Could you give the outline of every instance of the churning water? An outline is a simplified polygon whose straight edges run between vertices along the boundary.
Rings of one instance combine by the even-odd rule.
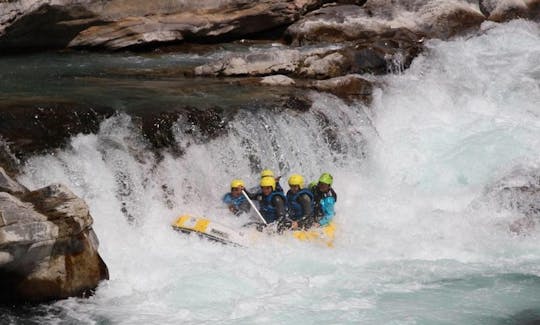
[[[310,112],[243,110],[227,126],[227,134],[208,142],[199,141],[196,130],[187,137],[182,120],[177,124],[176,140],[186,153],[179,158],[165,154],[159,161],[149,151],[127,115],[120,114],[103,122],[99,133],[74,137],[69,148],[50,155],[32,157],[19,180],[32,189],[54,182],[63,182],[89,203],[100,243],[100,252],[109,268],[111,279],[102,283],[93,297],[86,299],[69,299],[33,308],[30,316],[8,311],[7,318],[12,322],[107,324],[330,324],[519,324],[540,319],[540,250],[538,229],[519,235],[509,232],[509,224],[524,216],[488,194],[500,178],[516,182],[540,169],[540,25],[522,20],[504,24],[485,24],[479,34],[446,42],[430,40],[427,50],[404,74],[385,76],[371,106],[348,105],[329,95],[313,93],[314,105]],[[262,238],[248,248],[234,248],[182,235],[171,230],[170,224],[179,213],[201,214],[226,223],[234,223],[219,203],[232,178],[240,177],[255,186],[261,168],[271,168],[285,178],[298,171],[311,181],[324,171],[332,172],[338,197],[336,222],[339,228],[333,249],[286,238]],[[516,170],[524,171],[513,179]]]

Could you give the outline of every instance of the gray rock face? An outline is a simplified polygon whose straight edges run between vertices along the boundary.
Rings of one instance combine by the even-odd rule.
[[[316,43],[325,42],[333,43],[356,40],[374,35],[390,28],[389,24],[384,20],[372,18],[369,12],[362,7],[351,5],[342,5],[340,6],[330,6],[311,12],[297,22],[288,27],[286,34],[286,38],[294,45],[312,44]]]
[[[293,44],[308,44],[322,42],[339,42],[356,40],[382,33],[390,29],[403,28],[434,37],[445,38],[476,26],[486,19],[501,21],[522,17],[537,20],[540,14],[540,0],[457,0],[449,1],[427,0],[345,0],[332,2],[325,0],[269,0],[253,1],[247,0],[155,1],[133,0],[13,0],[0,2],[0,49],[19,49],[81,47],[116,49],[187,40],[201,42],[237,39],[256,33],[270,31],[289,25],[286,35]]]
[[[446,38],[475,27],[485,20],[504,21],[516,18],[540,19],[540,0],[462,0],[450,1],[428,0],[373,0],[363,1],[345,0],[332,2],[325,0],[223,0],[179,1],[157,0],[153,1],[135,0],[12,0],[0,2],[0,49],[51,48],[80,47],[117,49],[180,41],[218,41],[242,38],[260,32],[266,32],[289,26],[285,36],[294,44],[353,41],[380,34],[391,29],[408,29],[416,33],[423,33],[431,37]]]
[[[344,45],[339,45],[316,48],[311,47],[290,49],[279,47],[258,52],[234,55],[194,68],[194,74],[205,76],[266,76],[274,74],[282,74],[292,77],[314,79],[327,79],[346,75],[352,73],[374,73],[378,74],[403,70],[411,63],[413,59],[423,48],[422,36],[407,30],[394,29],[378,35],[355,42],[349,42]]]
[[[20,194],[18,195],[24,194],[29,191],[25,187],[11,179],[2,167],[0,167],[0,192],[6,192],[12,194]]]
[[[207,40],[221,38],[234,38],[276,28],[294,22],[305,8],[317,6],[320,1],[312,0],[269,0],[257,1],[239,0],[217,1],[175,1],[159,0],[153,1],[131,0],[113,0],[109,1],[93,0],[54,0],[19,0],[0,4],[0,48],[66,47],[87,47],[117,49],[155,43],[188,40]]]
[[[373,90],[373,84],[357,75],[347,75],[344,76],[323,80],[316,81],[310,84],[311,88],[321,91],[329,92],[341,97],[356,99],[361,98],[366,101],[370,101]]]
[[[273,74],[292,74],[297,68],[299,63],[305,54],[295,49],[272,49],[274,50],[259,51],[241,55],[236,55],[204,65],[195,68],[194,72],[196,75],[209,76],[263,76]]]
[[[93,222],[86,203],[61,184],[55,184],[47,187],[15,196],[7,192],[0,192],[0,301],[9,302],[26,301],[36,302],[87,294],[93,290],[101,280],[108,278],[108,270],[98,253],[98,241],[91,227]],[[10,183],[18,184],[9,178]]]
[[[480,11],[490,20],[498,22],[506,21],[518,18],[523,18],[536,20],[540,19],[540,0],[479,0]]]
[[[90,1],[31,1],[12,1],[5,3],[0,3],[0,49],[21,49],[44,48],[63,48],[80,32],[90,26],[103,23],[92,9]]]
[[[327,42],[339,42],[354,41],[372,38],[394,29],[406,29],[418,34],[423,34],[432,38],[447,38],[458,34],[470,28],[479,26],[485,19],[484,15],[480,12],[477,5],[464,2],[416,1],[394,1],[370,0],[362,7],[352,5],[328,6],[312,12],[287,28],[286,36],[291,43],[297,45]]]
[[[262,84],[274,86],[286,86],[293,85],[296,83],[293,79],[283,75],[272,75],[274,76],[270,76],[262,78],[261,83]]]

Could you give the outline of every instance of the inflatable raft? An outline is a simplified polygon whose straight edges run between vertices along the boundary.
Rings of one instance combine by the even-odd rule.
[[[230,245],[246,247],[248,246],[260,237],[261,232],[251,228],[246,228],[242,230],[237,230],[210,220],[204,217],[199,217],[186,214],[178,217],[172,224],[173,229],[183,233],[189,234],[194,233],[201,237],[214,241]],[[299,230],[285,231],[282,235],[286,236],[288,235],[301,241],[321,243],[332,248],[335,235],[335,225],[332,223],[327,226],[316,228],[312,228],[308,230]]]
[[[173,229],[187,234],[194,233],[202,237],[225,244],[230,244],[238,246],[247,246],[248,242],[245,233],[240,231],[237,231],[233,229],[215,222],[203,217],[197,217],[185,214],[178,217],[172,224]]]

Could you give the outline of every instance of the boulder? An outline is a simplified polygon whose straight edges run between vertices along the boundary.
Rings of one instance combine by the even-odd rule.
[[[194,74],[201,76],[262,76],[274,74],[290,74],[295,72],[304,54],[298,50],[294,49],[270,49],[265,51],[255,51],[246,54],[232,55],[226,58],[207,64],[199,66],[194,69]]]
[[[444,3],[432,1],[428,3],[420,8],[416,14],[418,21],[417,27],[413,29],[415,32],[424,33],[430,38],[447,39],[451,37],[462,35],[473,30],[477,30],[482,23],[487,19],[481,12],[476,4],[458,1],[454,2],[449,1]]]
[[[0,193],[2,192],[6,192],[10,194],[16,195],[20,195],[24,194],[28,192],[28,189],[22,185],[13,180],[6,172],[1,166],[0,168]]]
[[[287,28],[284,38],[294,45],[322,43],[335,43],[351,41],[368,40],[396,29],[405,29],[417,34],[423,34],[431,38],[440,38],[444,39],[459,34],[479,25],[485,20],[485,16],[480,12],[478,6],[466,2],[458,1],[446,2],[429,0],[421,1],[398,1],[368,0],[362,7],[351,5],[336,5],[324,7],[309,13]]]
[[[39,302],[76,296],[84,296],[90,294],[101,280],[108,279],[108,269],[98,253],[98,240],[92,228],[93,221],[85,202],[63,185],[55,184],[16,197],[6,192],[0,192],[0,302]]]
[[[351,99],[363,99],[366,103],[370,101],[373,90],[373,86],[371,82],[362,78],[358,75],[347,75],[343,76],[324,80],[313,81],[309,86],[314,89],[321,91],[329,92],[338,96]]]
[[[303,60],[303,64],[299,68],[298,72],[301,76],[309,78],[324,78],[340,76],[346,73],[348,69],[348,65],[346,61],[346,57],[342,54],[338,52],[331,52],[322,56],[315,54],[307,57]]]
[[[261,84],[275,86],[288,86],[293,85],[296,83],[293,79],[283,75],[275,75],[271,76],[263,77],[260,82]]]
[[[266,76],[274,74],[282,74],[293,77],[315,79],[326,79],[346,75],[352,73],[372,73],[379,74],[391,72],[400,72],[405,68],[409,66],[412,61],[423,49],[423,35],[404,29],[391,29],[369,39],[361,40],[338,46],[337,45],[320,47],[307,46],[292,49],[281,47],[255,51],[245,54],[234,54],[222,59],[199,66],[194,69],[194,74],[202,76]]]
[[[516,18],[540,19],[540,0],[482,0],[477,1],[401,0],[263,0],[259,1],[237,0],[214,1],[122,0],[103,1],[99,0],[11,0],[0,2],[0,50],[9,50],[63,48],[67,47],[100,48],[113,50],[129,48],[143,48],[183,41],[194,42],[219,42],[261,35],[278,39],[282,37],[284,28],[286,38],[295,45],[329,42],[333,43],[370,38],[389,30],[403,28],[437,38],[448,38],[476,27],[484,20],[504,21]]]
[[[324,42],[329,43],[337,43],[356,40],[370,37],[382,32],[390,27],[385,20],[373,18],[363,7],[352,5],[341,5],[337,6],[329,6],[319,9],[308,14],[287,28],[285,35],[285,39],[290,43],[297,46]]]
[[[403,28],[401,29],[392,29],[368,39],[356,41],[353,46],[345,48],[342,52],[348,59],[348,68],[347,73],[370,73],[374,74],[401,73],[405,69],[409,67],[415,57],[424,50],[424,35]]]
[[[480,0],[479,3],[480,9],[487,18],[492,21],[501,22],[508,21],[513,19],[522,18],[537,20],[540,20],[540,0]]]
[[[8,171],[16,170],[18,166],[13,162],[14,158],[24,159],[33,154],[47,152],[66,145],[71,137],[81,133],[86,134],[97,132],[102,121],[115,113],[114,108],[97,105],[82,104],[70,99],[55,99],[42,96],[27,98],[14,97],[3,101],[0,113],[0,162],[5,168],[12,166]],[[2,146],[2,138],[6,143]]]
[[[16,1],[0,2],[0,45],[0,49],[9,50],[63,48],[80,32],[91,26],[104,23],[88,4],[80,1],[67,0],[45,1]]]
[[[187,40],[195,41],[217,41],[231,39],[276,29],[294,22],[306,8],[317,8],[323,2],[315,0],[266,0],[258,1],[236,0],[217,1],[207,0],[200,1],[136,0],[113,0],[109,1],[93,0],[44,0],[38,1],[18,0],[0,3],[0,12],[4,13],[0,18],[0,49],[43,48],[81,47],[115,49],[136,47]]]

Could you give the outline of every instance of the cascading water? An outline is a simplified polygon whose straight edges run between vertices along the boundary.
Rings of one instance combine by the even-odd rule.
[[[401,74],[385,77],[370,107],[345,104],[332,96],[313,93],[314,105],[307,114],[289,110],[274,112],[254,108],[240,111],[226,127],[227,134],[206,142],[198,141],[197,130],[186,136],[182,120],[176,126],[176,141],[185,153],[180,158],[165,153],[157,160],[127,115],[120,114],[103,122],[98,134],[74,136],[68,149],[29,160],[19,180],[31,189],[55,182],[63,182],[89,203],[100,243],[100,252],[109,267],[111,278],[100,286],[93,298],[69,299],[35,308],[32,317],[8,313],[8,321],[23,320],[52,323],[72,322],[93,324],[264,323],[461,324],[516,324],[540,318],[540,249],[537,229],[520,236],[509,231],[509,225],[523,215],[488,195],[491,186],[517,168],[534,171],[540,168],[540,29],[536,23],[516,21],[503,25],[485,24],[481,34],[448,42],[430,41],[426,52]],[[338,235],[333,249],[282,238],[264,238],[248,248],[235,248],[177,234],[169,225],[177,214],[187,212],[206,215],[216,220],[233,223],[219,202],[231,179],[239,177],[256,186],[260,169],[270,168],[285,177],[298,171],[312,181],[324,170],[333,173],[338,196],[337,213]]]

